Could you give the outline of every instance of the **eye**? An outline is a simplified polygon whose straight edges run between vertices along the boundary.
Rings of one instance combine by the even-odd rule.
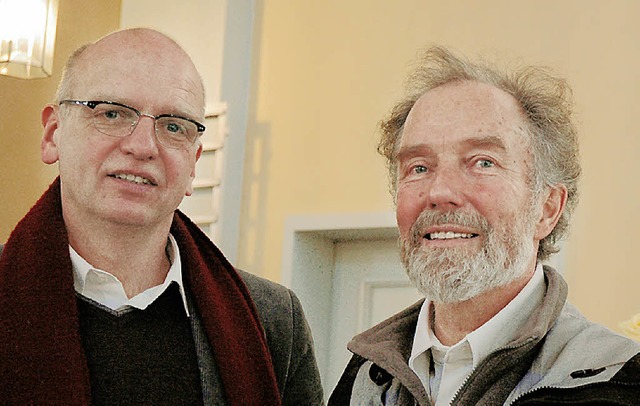
[[[167,136],[171,137],[182,138],[184,137],[191,138],[191,134],[197,130],[192,130],[193,125],[189,121],[174,117],[165,117],[167,116],[158,119],[156,123],[158,131]]]
[[[412,172],[418,174],[426,173],[428,171],[426,166],[422,165],[417,165],[412,168]]]
[[[399,160],[399,178],[408,181],[419,181],[428,176],[436,166],[436,162],[429,157],[417,156],[412,156]]]
[[[119,114],[120,113],[114,110],[108,110],[110,111],[106,111],[102,114],[108,119],[114,119],[118,118]]]
[[[184,127],[175,122],[169,122],[171,123],[167,123],[165,127],[166,129],[169,133],[178,133],[183,132]]]
[[[128,108],[110,104],[104,103],[97,105],[94,109],[94,113],[95,117],[101,121],[118,121],[131,120],[135,113]]]
[[[414,179],[414,180],[419,179],[428,174],[429,170],[427,166],[420,164],[411,164],[406,166],[402,171],[402,178],[409,180]]]
[[[481,168],[491,168],[495,166],[495,164],[492,160],[486,159],[480,159],[476,161],[475,165]]]

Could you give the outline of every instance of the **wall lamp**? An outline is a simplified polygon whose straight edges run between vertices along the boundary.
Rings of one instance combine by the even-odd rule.
[[[0,74],[13,77],[25,79],[49,77],[52,73],[58,6],[58,0],[0,0]]]

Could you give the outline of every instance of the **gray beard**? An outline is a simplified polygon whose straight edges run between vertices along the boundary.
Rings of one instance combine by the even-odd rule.
[[[522,221],[514,221],[509,230],[505,227],[498,230],[491,228],[486,219],[477,213],[450,212],[446,213],[423,211],[412,227],[409,238],[400,238],[401,258],[410,280],[422,294],[434,302],[445,303],[461,302],[472,298],[482,293],[505,285],[523,276],[529,270],[527,266],[535,254],[532,236],[534,227],[532,206],[530,207]],[[482,235],[486,237],[481,248],[473,253],[468,247],[423,249],[422,243],[426,227],[439,224],[456,224],[481,230]]]

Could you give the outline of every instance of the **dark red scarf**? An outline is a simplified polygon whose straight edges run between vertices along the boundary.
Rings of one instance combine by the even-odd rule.
[[[57,179],[13,231],[0,257],[0,398],[2,403],[17,404],[90,404],[91,389],[87,364],[79,333],[78,313],[73,283],[72,267],[68,247],[68,238],[62,216],[59,179]],[[220,252],[194,224],[180,212],[176,212],[171,230],[179,246],[184,274],[191,288],[208,337],[214,349],[214,356],[223,382],[227,403],[231,405],[280,405],[280,399],[274,371],[266,341],[253,303],[241,278]]]

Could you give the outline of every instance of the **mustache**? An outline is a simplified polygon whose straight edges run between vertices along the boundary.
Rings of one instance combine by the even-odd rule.
[[[492,230],[487,219],[483,216],[476,212],[467,212],[459,211],[441,212],[430,210],[423,210],[414,223],[411,228],[411,236],[414,241],[420,241],[424,236],[425,230],[429,227],[441,225],[455,225],[477,229],[486,235]]]

